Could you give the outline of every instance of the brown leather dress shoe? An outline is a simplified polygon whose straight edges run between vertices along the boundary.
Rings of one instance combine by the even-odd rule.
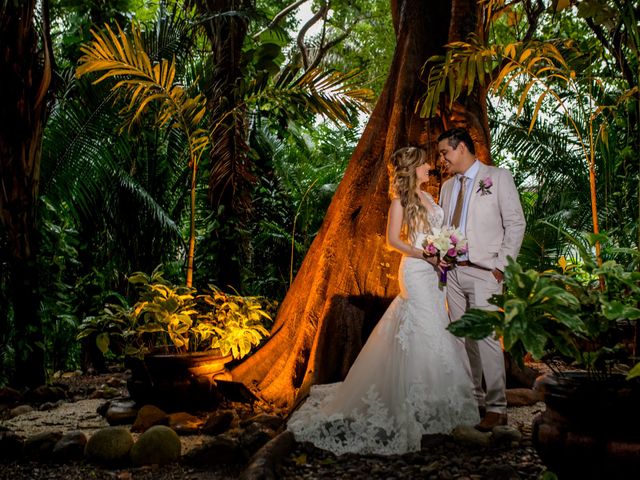
[[[495,412],[487,412],[486,414],[479,424],[475,426],[476,429],[483,432],[487,432],[492,430],[495,426],[502,425],[507,425],[507,414],[502,414]]]

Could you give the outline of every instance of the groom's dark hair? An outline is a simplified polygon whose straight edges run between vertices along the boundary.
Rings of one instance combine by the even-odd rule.
[[[460,128],[455,128],[446,131],[440,135],[437,139],[438,143],[443,140],[448,140],[449,145],[455,150],[461,142],[464,143],[471,154],[475,154],[475,149],[473,141],[470,135],[466,129]]]

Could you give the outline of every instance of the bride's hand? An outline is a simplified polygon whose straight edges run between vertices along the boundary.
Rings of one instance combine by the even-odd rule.
[[[436,255],[430,255],[425,251],[423,251],[422,254],[423,259],[436,268],[438,263]]]
[[[438,271],[442,273],[451,267],[451,263],[444,260],[440,260],[438,263],[437,267]]]

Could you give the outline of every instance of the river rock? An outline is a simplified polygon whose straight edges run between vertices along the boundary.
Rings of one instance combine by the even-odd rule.
[[[270,428],[259,423],[251,423],[240,436],[240,441],[242,445],[247,451],[251,455],[275,436],[275,432]]]
[[[156,425],[166,425],[168,422],[168,417],[166,412],[153,405],[144,405],[138,412],[135,420],[131,429],[134,432],[144,432]]]
[[[81,460],[84,454],[84,450],[87,443],[87,436],[81,431],[72,431],[65,434],[55,445],[52,452],[52,459],[59,463],[66,463],[69,461]]]
[[[226,434],[222,434],[203,444],[190,450],[183,458],[186,463],[198,465],[238,464],[246,462],[249,457],[237,439]]]
[[[24,440],[14,432],[6,430],[4,431],[0,431],[0,460],[14,460],[22,457],[24,446]]]
[[[262,413],[254,416],[242,422],[240,426],[245,426],[250,424],[255,423],[261,424],[275,431],[278,430],[283,423],[283,418],[275,415],[271,415]]]
[[[9,419],[17,417],[26,413],[28,413],[34,411],[34,408],[29,405],[20,405],[10,410],[8,416]]]
[[[512,389],[507,389],[506,392],[507,403],[509,407],[517,407],[535,405],[537,402],[542,401],[543,397],[541,393],[532,389],[526,388],[514,388]]]
[[[47,461],[51,459],[53,450],[56,443],[63,437],[62,432],[54,431],[50,431],[34,435],[27,438],[24,444],[24,455],[28,458],[40,461]]]
[[[126,387],[126,380],[124,380],[120,378],[114,377],[108,378],[105,382],[107,386],[114,388],[121,388]]]
[[[223,410],[211,413],[205,421],[203,426],[200,428],[202,433],[210,435],[217,435],[226,431],[233,426],[234,421],[237,421],[237,414],[232,410]]]
[[[495,444],[508,445],[515,445],[519,444],[522,438],[522,434],[518,429],[507,425],[502,426],[495,426],[492,430],[492,440]]]
[[[131,449],[130,456],[133,464],[139,466],[157,464],[161,465],[171,463],[176,461],[180,458],[181,452],[181,443],[180,439],[174,430],[166,426],[160,425],[156,425],[145,431]]]
[[[30,391],[25,394],[25,398],[31,403],[35,403],[39,404],[47,402],[55,402],[62,399],[66,399],[66,392],[63,388],[56,386],[41,385]]]
[[[17,390],[10,387],[4,387],[0,389],[0,404],[4,404],[9,405],[15,404],[21,401],[22,397],[21,393]]]
[[[453,430],[452,435],[459,442],[472,445],[483,446],[489,446],[491,443],[491,432],[481,432],[470,426],[460,425]]]
[[[198,417],[192,415],[185,412],[179,412],[168,415],[168,426],[178,433],[186,435],[199,433],[199,430],[203,423],[203,420]]]
[[[87,443],[85,449],[85,456],[91,461],[109,466],[116,466],[125,463],[129,457],[129,453],[134,442],[130,432],[125,427],[106,427],[93,434]]]
[[[102,398],[107,399],[115,398],[120,396],[120,390],[116,388],[111,387],[105,384],[101,386],[91,394],[89,398],[94,399],[98,399]]]

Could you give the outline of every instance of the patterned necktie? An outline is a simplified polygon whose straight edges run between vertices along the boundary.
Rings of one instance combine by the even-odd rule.
[[[464,201],[466,191],[465,187],[466,177],[461,175],[460,180],[460,188],[458,193],[456,202],[452,218],[451,225],[457,228],[460,224],[461,217]]]

